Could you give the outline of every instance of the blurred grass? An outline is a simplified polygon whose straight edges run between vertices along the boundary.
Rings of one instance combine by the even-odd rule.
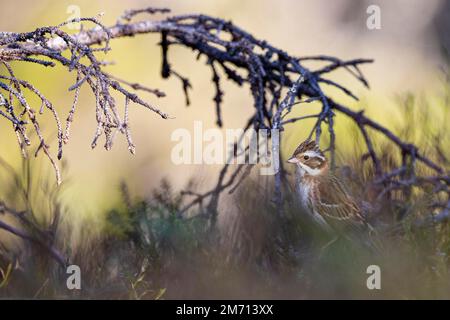
[[[378,210],[370,216],[371,223],[377,227],[398,225],[397,232],[382,234],[383,252],[374,252],[361,243],[339,240],[323,252],[322,247],[328,240],[294,203],[290,194],[285,194],[285,216],[280,216],[271,201],[270,181],[260,176],[250,176],[236,194],[227,198],[222,207],[235,212],[235,218],[215,228],[209,228],[207,216],[195,210],[187,217],[179,215],[184,199],[180,192],[164,179],[149,197],[133,196],[126,183],[116,188],[119,195],[105,213],[97,215],[105,218],[92,223],[92,218],[70,221],[78,213],[68,206],[60,206],[61,197],[51,191],[52,172],[40,170],[39,160],[25,161],[23,170],[7,169],[9,179],[2,175],[2,198],[10,204],[30,211],[42,227],[48,226],[57,207],[62,209],[62,219],[58,226],[57,244],[82,269],[83,289],[76,293],[65,289],[65,273],[41,249],[22,243],[0,249],[0,297],[41,298],[179,299],[194,298],[287,298],[291,299],[322,298],[342,299],[369,298],[427,299],[450,298],[450,226],[448,222],[423,228],[415,226],[414,221],[428,216],[431,211],[428,205],[435,195],[430,192],[416,192],[411,199],[396,198],[386,203],[377,203]],[[445,119],[448,115],[448,88],[444,89],[445,94],[438,97],[418,97],[408,94],[397,100],[397,112],[405,114],[406,120],[393,119],[397,132],[416,143],[445,168],[448,168],[448,136]],[[341,170],[351,170],[341,177],[360,199],[366,197],[367,185],[372,173],[368,164],[360,159],[363,152],[361,139],[352,127],[339,128],[338,137],[354,147],[351,152],[339,144]],[[382,289],[371,291],[366,288],[366,267],[373,264],[380,265],[382,272]],[[375,144],[383,159],[395,158],[394,151],[379,137]],[[41,176],[32,178],[31,171]],[[195,187],[194,180],[187,189]]]
[[[180,195],[172,192],[165,181],[150,199],[131,199],[124,187],[122,204],[110,212],[103,232],[95,236],[86,224],[83,238],[76,243],[65,243],[66,231],[60,230],[60,241],[71,254],[73,262],[81,266],[83,290],[71,292],[64,288],[66,275],[42,252],[32,250],[21,256],[20,268],[0,250],[0,268],[9,272],[8,280],[0,290],[0,297],[39,298],[175,299],[248,298],[296,299],[315,298],[335,298],[344,299],[367,298],[433,299],[450,297],[450,284],[449,264],[450,242],[448,224],[421,230],[408,230],[406,224],[404,233],[383,239],[384,247],[382,254],[372,252],[360,244],[341,239],[324,252],[320,249],[327,240],[286,198],[286,217],[281,218],[271,204],[270,197],[261,187],[262,181],[246,182],[235,199],[240,221],[236,242],[228,243],[227,239],[217,242],[217,230],[206,228],[205,217],[182,218],[179,214]],[[380,265],[382,272],[382,291],[369,291],[366,287],[366,267],[373,264]],[[395,214],[395,208],[391,211],[382,214]]]
[[[185,109],[178,80],[159,80],[160,50],[153,48],[159,38],[149,35],[144,41],[125,39],[114,42],[112,53],[105,58],[118,62],[110,70],[118,76],[162,89],[171,94],[164,100],[148,99],[178,117],[171,122],[163,122],[144,110],[133,110],[131,120],[139,153],[133,160],[126,154],[125,143],[119,142],[109,153],[99,148],[92,152],[89,145],[95,126],[92,97],[86,92],[81,93],[81,109],[85,114],[78,114],[73,125],[73,138],[64,151],[68,162],[63,189],[55,192],[53,173],[43,156],[23,162],[10,127],[0,126],[3,167],[0,171],[0,198],[20,210],[30,210],[38,225],[47,228],[57,208],[61,210],[56,243],[83,269],[83,288],[82,292],[69,292],[65,287],[65,273],[39,248],[30,246],[0,230],[0,297],[43,298],[81,297],[146,299],[171,298],[450,298],[449,256],[450,240],[448,223],[421,230],[410,228],[411,219],[429,214],[424,205],[430,195],[419,194],[407,204],[401,201],[383,206],[377,217],[385,223],[393,223],[399,215],[406,216],[402,224],[402,233],[386,240],[386,254],[381,257],[371,255],[362,248],[339,242],[320,260],[318,248],[323,236],[302,218],[297,209],[286,199],[287,220],[280,219],[269,201],[269,191],[261,187],[267,183],[253,176],[235,198],[229,200],[240,218],[234,243],[218,242],[217,231],[210,232],[203,217],[179,217],[180,195],[178,191],[186,179],[196,176],[200,186],[210,180],[211,174],[199,179],[199,169],[187,166],[175,167],[167,163],[170,146],[168,138],[171,131],[199,119],[205,120],[205,128],[215,122],[211,114],[213,91],[209,83],[210,75],[202,71],[188,50],[174,50],[172,56],[176,69],[194,77],[193,108]],[[341,31],[336,40],[336,25],[323,19],[307,28],[297,21],[317,20],[312,12],[323,12],[322,7],[311,2],[299,4],[309,9],[291,10],[292,2],[284,1],[279,7],[266,0],[263,5],[245,4],[246,11],[229,2],[209,4],[190,1],[176,4],[177,14],[197,11],[228,17],[253,32],[298,55],[322,53],[346,57],[375,57],[377,67],[368,67],[368,77],[375,91],[363,98],[366,91],[356,88],[354,92],[363,97],[361,102],[350,101],[335,92],[330,94],[355,109],[365,107],[366,114],[390,128],[403,138],[418,145],[425,153],[448,170],[450,136],[447,129],[450,115],[448,83],[442,90],[429,63],[433,60],[420,47],[396,45],[399,38],[389,34],[397,25],[387,23],[379,36],[364,34],[364,43],[358,46],[348,32]],[[361,138],[349,120],[339,117],[336,123],[339,163],[354,169],[353,190],[363,198],[366,182],[372,177],[367,163],[359,161],[363,151]],[[66,90],[76,78],[59,67],[42,73],[42,67],[18,64],[14,67],[17,75],[32,82],[53,101],[62,114],[71,104]],[[29,31],[40,25],[56,24],[66,19],[67,2],[34,4],[19,1],[9,8],[22,7],[20,21],[1,30]],[[241,127],[247,118],[244,114],[252,98],[225,84],[225,122],[229,128]],[[313,122],[306,121],[285,130],[282,155],[287,156],[308,133]],[[382,266],[382,291],[367,291],[365,267],[372,263]],[[88,1],[74,1],[82,6],[82,16],[92,16],[105,9],[105,4]],[[399,155],[378,136],[375,148],[388,159],[396,159]],[[111,24],[123,8],[111,5],[105,18]],[[49,115],[44,115],[46,136],[54,136],[54,127]],[[311,104],[291,116],[314,113],[315,105]],[[394,97],[388,95],[408,89],[412,92]],[[170,183],[158,184],[163,175],[168,175]],[[339,74],[337,79],[347,85],[347,75]],[[147,4],[142,1],[133,1],[134,8]],[[119,186],[122,178],[130,190]],[[285,19],[273,19],[274,12]],[[6,7],[0,14],[10,14]],[[250,11],[254,14],[252,19],[247,19]],[[420,69],[410,66],[424,64]]]

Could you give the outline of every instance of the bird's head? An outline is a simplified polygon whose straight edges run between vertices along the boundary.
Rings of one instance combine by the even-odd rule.
[[[290,163],[297,164],[298,168],[299,168],[301,173],[305,175],[317,176],[325,173],[328,169],[328,165],[327,160],[323,153],[318,146],[315,141],[308,139],[300,144],[293,153],[292,157],[287,160]]]

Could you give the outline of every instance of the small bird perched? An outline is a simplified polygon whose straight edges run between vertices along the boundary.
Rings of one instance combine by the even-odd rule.
[[[373,230],[362,215],[360,207],[347,191],[339,179],[330,172],[327,159],[316,143],[308,139],[299,145],[288,162],[297,165],[296,184],[299,199],[304,208],[310,212],[318,223],[337,236],[335,240],[341,235],[345,236],[353,232],[359,232],[365,230]]]

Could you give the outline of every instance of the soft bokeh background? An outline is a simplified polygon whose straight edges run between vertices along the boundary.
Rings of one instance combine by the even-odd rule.
[[[362,67],[372,88],[368,90],[344,73],[337,73],[333,77],[349,87],[362,100],[357,102],[338,96],[343,102],[356,109],[366,108],[369,115],[389,126],[402,115],[393,111],[397,94],[404,92],[425,93],[438,91],[443,75],[439,70],[446,63],[445,48],[449,49],[448,24],[448,1],[399,0],[395,1],[257,0],[239,1],[235,0],[131,1],[106,0],[86,1],[49,1],[1,0],[0,30],[22,32],[32,30],[39,26],[59,24],[70,16],[66,9],[71,5],[79,5],[82,16],[93,16],[104,11],[102,21],[107,25],[113,24],[125,9],[149,6],[171,7],[173,14],[202,13],[228,19],[260,38],[264,39],[294,55],[303,56],[320,54],[336,56],[343,59],[360,58],[374,58],[375,63]],[[191,50],[171,48],[170,57],[174,69],[189,77],[193,85],[190,107],[186,108],[180,82],[176,79],[162,80],[160,76],[161,60],[158,35],[142,35],[135,38],[112,40],[112,50],[104,59],[116,61],[116,65],[106,68],[112,73],[122,78],[160,89],[167,93],[167,97],[159,99],[142,93],[144,98],[176,118],[166,121],[139,106],[133,106],[131,113],[131,124],[137,151],[135,157],[128,153],[124,139],[119,138],[111,151],[105,151],[101,144],[93,151],[89,146],[95,130],[94,102],[90,92],[83,90],[73,126],[70,143],[65,146],[64,158],[68,165],[63,177],[66,185],[63,198],[73,217],[96,217],[106,209],[116,205],[119,181],[125,179],[134,193],[145,195],[165,177],[180,188],[193,175],[206,184],[212,179],[211,169],[197,165],[187,166],[174,166],[170,160],[171,143],[170,136],[172,131],[178,128],[193,129],[193,120],[202,120],[204,128],[214,127],[215,118],[210,70],[204,67],[204,60],[197,61]],[[64,120],[70,107],[73,94],[66,89],[75,81],[75,74],[70,74],[62,68],[47,69],[22,63],[15,63],[14,67],[18,76],[32,83],[53,102]],[[247,89],[225,84],[224,109],[224,128],[238,128],[245,124],[252,107],[252,99]],[[20,168],[20,152],[5,120],[0,119],[0,155],[16,167]],[[309,132],[306,122],[286,131],[284,152],[290,152],[295,144]],[[366,9],[369,4],[378,4],[381,8],[381,30],[367,30],[366,25]],[[44,127],[45,137],[55,137],[55,125],[50,119]],[[338,128],[344,131],[346,123],[337,116]],[[48,162],[42,161],[41,168],[50,172]],[[345,147],[345,137],[340,137],[339,146]]]

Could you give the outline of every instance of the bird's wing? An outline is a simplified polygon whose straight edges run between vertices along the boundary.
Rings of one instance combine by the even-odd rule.
[[[314,192],[314,204],[313,204],[315,211],[323,215],[325,219],[332,221],[340,221],[355,224],[365,224],[363,216],[361,215],[361,211],[359,207],[345,189],[341,182],[334,176],[331,175],[321,180],[322,181],[318,184],[316,192]]]

